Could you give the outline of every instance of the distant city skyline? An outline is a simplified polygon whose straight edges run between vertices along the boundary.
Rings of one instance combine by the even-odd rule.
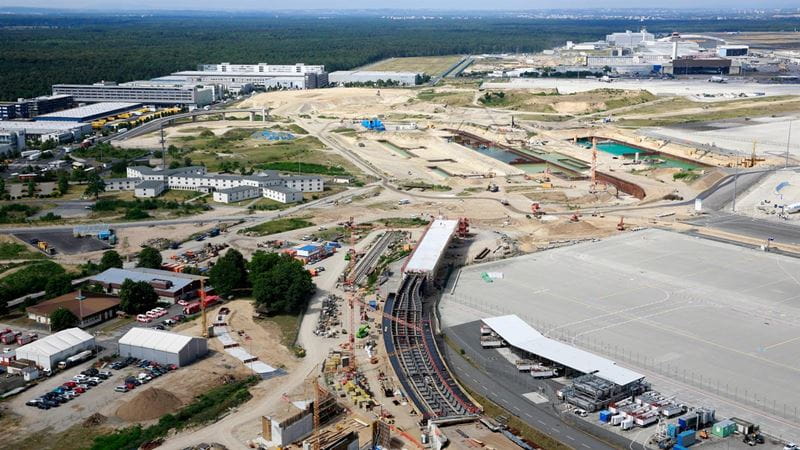
[[[427,0],[407,0],[400,9],[396,3],[379,1],[367,2],[352,0],[306,0],[302,9],[295,4],[281,4],[274,6],[262,0],[230,0],[223,2],[216,0],[173,0],[166,2],[159,0],[123,0],[112,2],[104,0],[28,0],[24,2],[0,0],[0,7],[47,8],[78,10],[220,10],[240,11],[247,10],[275,11],[280,10],[334,10],[341,9],[364,10],[372,9],[457,11],[496,10],[575,9],[600,9],[597,2],[593,0],[572,0],[567,2],[552,0],[531,1],[527,0],[500,0],[488,3],[482,0],[441,0],[433,5]],[[632,3],[628,0],[605,0],[602,8],[633,9],[640,11],[647,8],[672,9],[712,9],[719,8],[721,13],[732,8],[751,9],[780,8],[798,8],[797,0],[772,0],[764,1],[742,0],[706,0],[699,3],[695,0],[673,0],[666,5],[663,1],[647,0]]]

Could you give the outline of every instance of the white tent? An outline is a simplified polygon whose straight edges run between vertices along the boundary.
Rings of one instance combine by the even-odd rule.
[[[69,328],[61,331],[23,346],[16,350],[16,356],[19,361],[23,359],[33,361],[38,366],[44,369],[52,369],[60,362],[65,360],[69,357],[83,351],[95,348],[95,338],[79,328]]]

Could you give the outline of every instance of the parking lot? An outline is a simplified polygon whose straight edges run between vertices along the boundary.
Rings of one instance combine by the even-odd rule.
[[[94,237],[86,237],[78,238],[74,237],[71,231],[53,230],[38,230],[35,231],[15,233],[14,236],[28,243],[33,239],[47,242],[49,246],[55,248],[58,253],[67,254],[73,254],[90,252],[109,249],[111,248],[107,243]]]

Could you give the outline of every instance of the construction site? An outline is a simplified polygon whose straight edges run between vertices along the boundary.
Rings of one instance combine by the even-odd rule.
[[[161,448],[182,449],[213,442],[223,448],[544,448],[617,448],[746,447],[753,441],[775,449],[800,438],[795,356],[800,323],[794,307],[800,249],[796,225],[800,202],[796,140],[789,133],[797,96],[784,85],[742,79],[725,83],[696,79],[461,79],[450,77],[416,88],[337,88],[259,93],[233,102],[226,114],[200,114],[147,131],[108,138],[115,147],[155,152],[174,145],[176,155],[243,179],[260,170],[324,177],[325,189],[290,205],[260,197],[210,206],[197,213],[135,221],[112,220],[113,237],[75,237],[72,224],[10,230],[16,239],[52,261],[71,267],[98,261],[109,247],[118,251],[126,267],[132,267],[145,246],[159,250],[163,271],[207,273],[229,248],[249,259],[258,251],[290,256],[311,275],[315,290],[308,306],[296,315],[274,317],[254,304],[249,290],[170,307],[170,316],[188,311],[193,318],[171,329],[191,337],[208,337],[209,356],[186,368],[181,382],[159,384],[125,402],[111,396],[96,404],[110,429],[152,422],[186,404],[219,379],[255,377],[248,399],[214,421],[175,431],[160,442]],[[553,54],[530,57],[473,57],[472,69],[514,70],[514,66],[557,60]],[[58,410],[40,423],[60,432],[76,425]],[[114,344],[132,320],[115,322],[103,338]],[[169,192],[178,204],[204,200]],[[19,422],[36,428],[32,409]],[[260,121],[244,121],[256,111],[262,113]],[[90,415],[88,409],[74,413],[83,421]]]

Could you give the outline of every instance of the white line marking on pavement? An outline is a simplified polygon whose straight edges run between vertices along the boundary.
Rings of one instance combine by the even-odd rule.
[[[571,440],[574,441],[576,441],[574,440],[576,439],[571,436],[567,435],[566,437]]]
[[[559,430],[553,427],[551,427],[551,430],[555,433],[559,433]]]
[[[547,424],[541,420],[537,420],[540,424],[545,425]]]
[[[590,446],[584,443],[580,444],[584,447],[588,448],[592,448]]]

